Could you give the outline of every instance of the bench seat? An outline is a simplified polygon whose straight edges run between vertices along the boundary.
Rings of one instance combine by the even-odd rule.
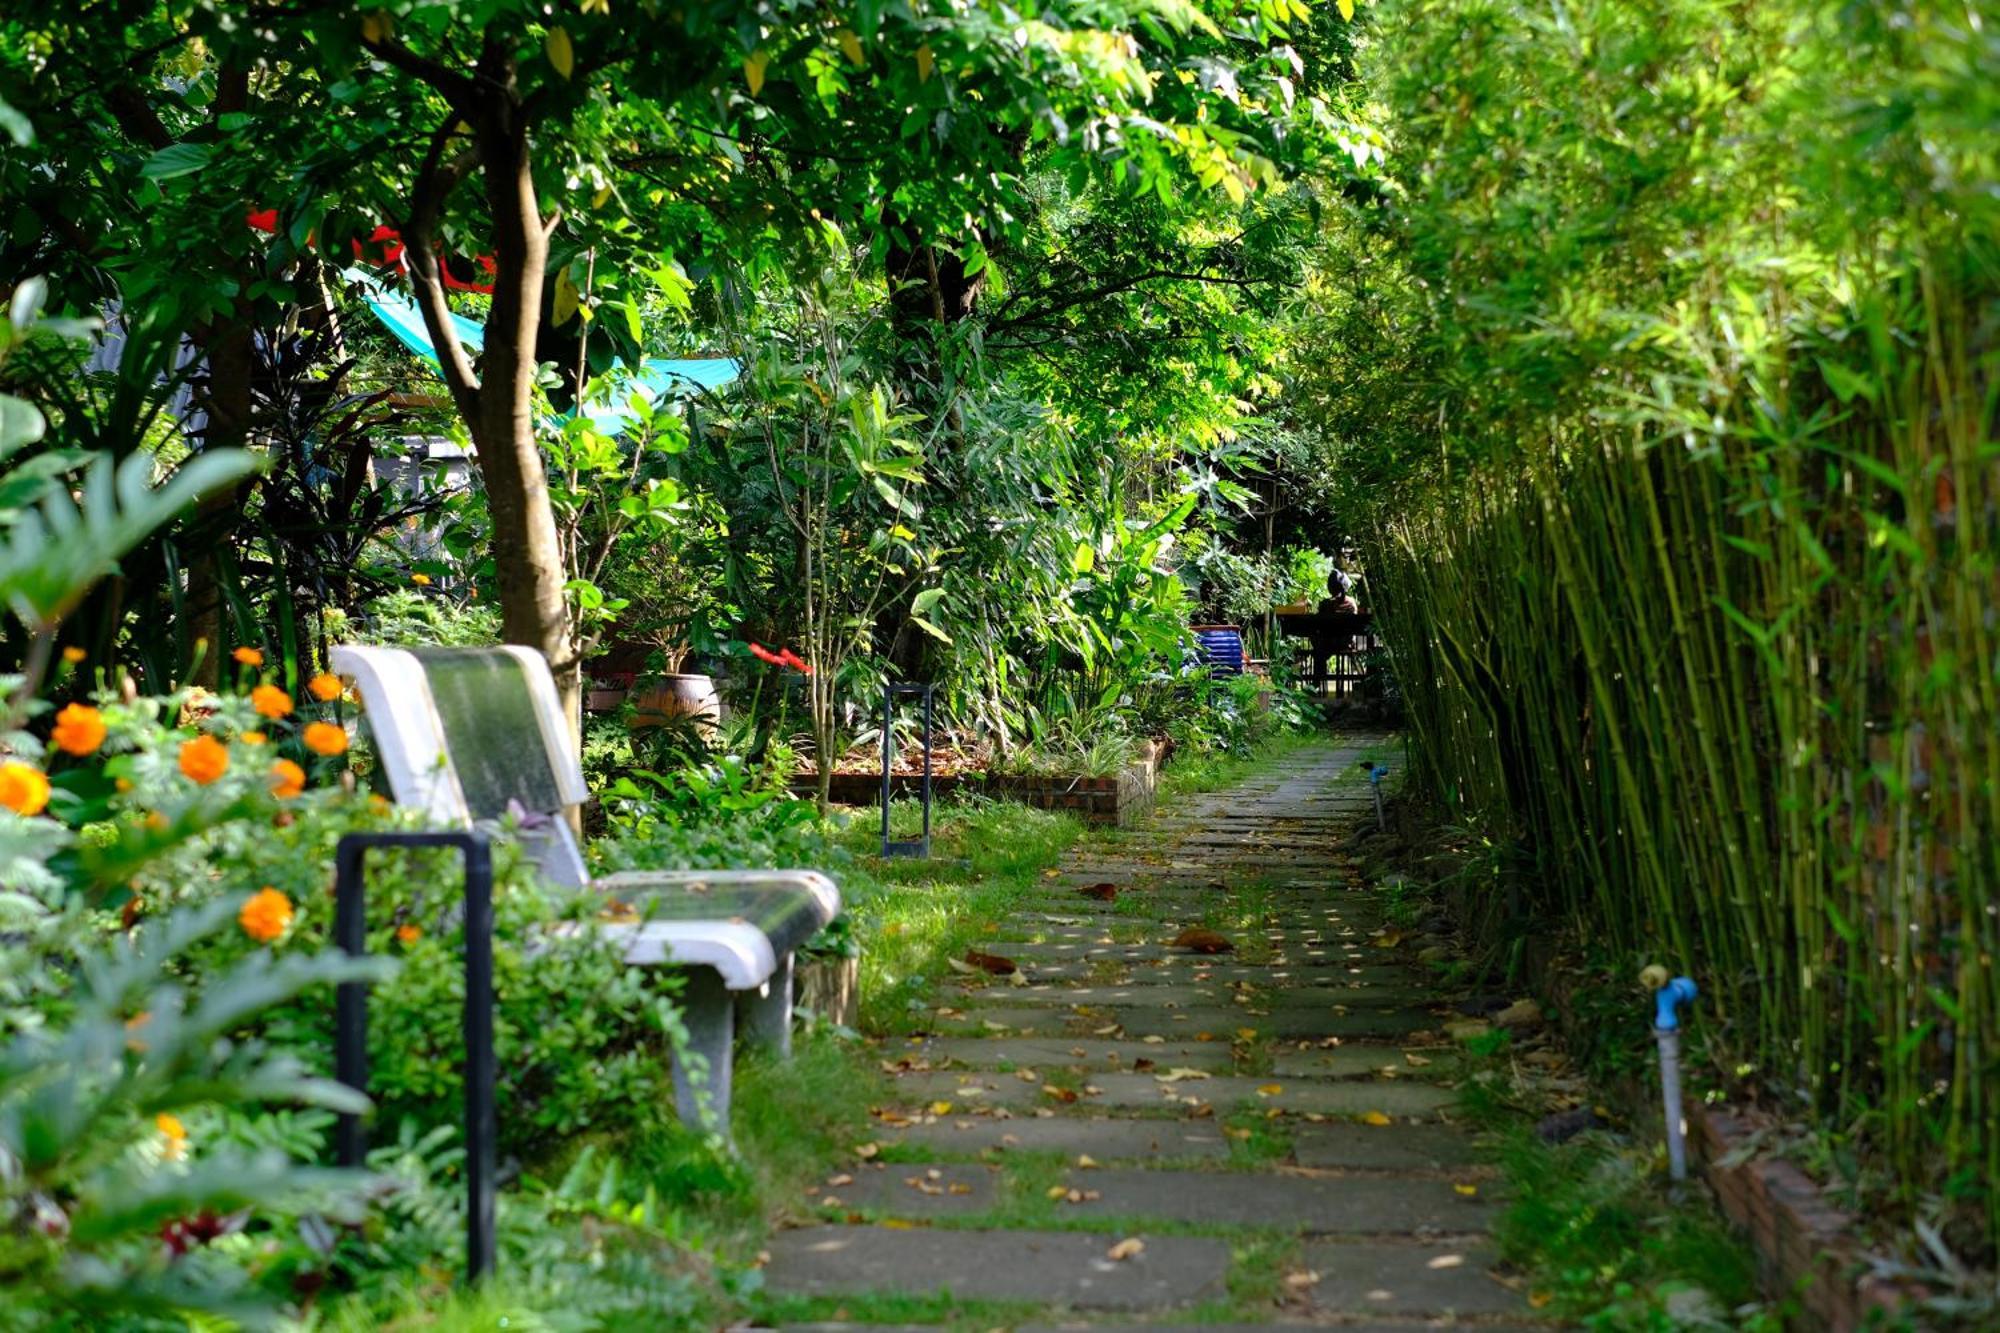
[[[565,816],[589,796],[546,661],[526,648],[398,648],[346,645],[332,649],[331,669],[355,681],[382,769],[395,800],[445,827],[511,828],[550,881],[603,897],[602,919],[557,926],[558,934],[589,930],[622,947],[626,963],[684,969],[683,1018],[688,1040],[673,1060],[677,1107],[685,1123],[727,1133],[734,1037],[740,1013],[746,1038],[789,1053],[795,951],[838,914],[841,898],[831,879],[813,870],[633,871],[592,879]]]

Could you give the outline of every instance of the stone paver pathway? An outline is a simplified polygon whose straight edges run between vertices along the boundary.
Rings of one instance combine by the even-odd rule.
[[[1017,976],[962,975],[928,1021],[927,1035],[893,1041],[883,1052],[898,1098],[881,1112],[880,1136],[808,1201],[823,1221],[775,1237],[766,1281],[778,1296],[814,1297],[837,1328],[905,1326],[909,1310],[979,1328],[1333,1325],[1377,1332],[1444,1325],[1500,1333],[1539,1327],[1521,1294],[1496,1272],[1485,1241],[1495,1183],[1450,1115],[1454,1058],[1441,1033],[1451,1001],[1384,946],[1386,905],[1359,881],[1340,845],[1373,804],[1357,763],[1370,737],[1300,748],[1228,790],[1178,801],[1141,830],[1075,855],[981,945],[1019,965]],[[1189,929],[1213,932],[1231,946],[1211,955],[1175,944]]]

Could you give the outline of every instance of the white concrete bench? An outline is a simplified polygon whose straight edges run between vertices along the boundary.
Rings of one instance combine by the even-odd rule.
[[[331,651],[332,670],[356,683],[377,757],[396,803],[421,811],[436,827],[495,827],[512,817],[514,838],[530,847],[544,875],[556,883],[604,895],[616,918],[566,928],[591,930],[623,944],[625,962],[687,969],[683,1003],[689,1050],[673,1062],[677,1107],[684,1123],[727,1133],[734,1035],[740,1017],[747,1039],[789,1053],[794,951],[838,914],[840,894],[827,876],[812,870],[627,872],[592,880],[564,814],[589,796],[547,663],[526,647],[401,649],[341,645]]]

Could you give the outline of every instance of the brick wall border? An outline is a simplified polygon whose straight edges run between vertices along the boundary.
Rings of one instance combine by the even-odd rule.
[[[1159,775],[1171,747],[1164,741],[1146,741],[1139,758],[1121,773],[1111,777],[981,774],[939,776],[932,779],[933,796],[940,799],[955,791],[966,790],[1017,801],[1041,809],[1068,812],[1091,824],[1130,827],[1150,813],[1156,801]],[[867,807],[878,806],[881,787],[880,775],[835,773],[830,788],[830,799],[839,804]],[[891,775],[892,797],[913,798],[921,793],[921,777]],[[810,796],[817,790],[811,775],[796,778],[791,785],[795,794]]]

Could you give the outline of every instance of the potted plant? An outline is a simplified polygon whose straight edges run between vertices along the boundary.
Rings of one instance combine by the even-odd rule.
[[[824,1020],[850,1029],[858,1024],[860,1008],[859,975],[860,946],[850,916],[843,912],[814,936],[798,952],[794,999],[795,1007],[807,1011]]]
[[[636,681],[626,700],[631,706],[629,725],[635,730],[666,726],[691,725],[704,741],[714,740],[721,718],[720,698],[713,678],[707,674],[682,671],[692,650],[684,643],[661,645],[649,658],[649,663],[658,662],[662,669],[650,670]]]

